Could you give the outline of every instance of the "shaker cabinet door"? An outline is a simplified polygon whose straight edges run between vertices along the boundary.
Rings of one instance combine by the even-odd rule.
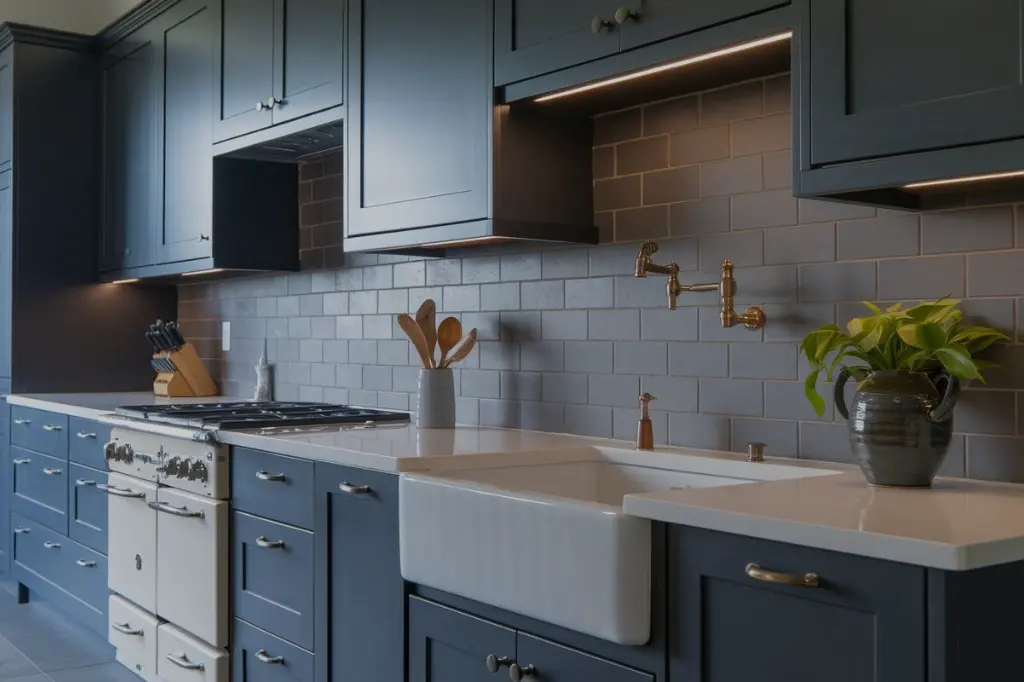
[[[409,633],[408,638],[409,682],[491,682],[508,678],[508,667],[516,658],[516,630],[416,597],[409,597]],[[490,656],[490,665],[499,664],[497,675],[488,666]],[[604,678],[593,678],[594,682],[606,682]]]
[[[695,2],[691,0],[634,0],[622,3],[619,7],[633,12],[634,16],[619,14],[616,19],[625,18],[625,22],[621,26],[621,49],[625,50],[703,29],[773,8],[789,4],[788,0],[716,0],[712,2]]]
[[[343,99],[345,12],[345,0],[277,0],[278,6],[275,27],[277,54],[274,67],[274,95],[278,101],[273,108],[272,118],[275,125],[341,104]]]
[[[215,141],[222,141],[267,127],[272,124],[272,109],[267,105],[270,97],[274,95],[273,80],[275,65],[274,41],[275,37],[274,17],[276,0],[222,0],[219,27],[216,71],[218,83],[214,119]]]

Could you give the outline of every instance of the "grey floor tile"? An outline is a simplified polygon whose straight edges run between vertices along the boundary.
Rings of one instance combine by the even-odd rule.
[[[23,678],[33,675],[38,675],[40,671],[29,659],[20,652],[8,640],[4,639],[0,642],[0,680],[4,681]]]
[[[139,682],[140,678],[127,668],[116,662],[112,662],[92,666],[56,671],[48,673],[53,682]]]
[[[51,678],[44,674],[40,673],[36,673],[27,676],[15,678],[0,678],[5,682],[52,682]]]
[[[105,638],[51,609],[44,603],[30,603],[22,606],[24,610],[16,619],[0,622],[0,633],[40,670],[46,672],[110,662],[114,659],[114,651]]]

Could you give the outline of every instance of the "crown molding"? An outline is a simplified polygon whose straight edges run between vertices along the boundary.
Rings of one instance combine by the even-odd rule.
[[[0,27],[0,51],[15,42],[80,51],[89,51],[93,50],[95,43],[94,37],[80,34],[13,23],[2,23]]]
[[[98,34],[95,38],[96,45],[101,49],[105,49],[129,35],[155,17],[180,1],[181,0],[146,0],[118,19]]]

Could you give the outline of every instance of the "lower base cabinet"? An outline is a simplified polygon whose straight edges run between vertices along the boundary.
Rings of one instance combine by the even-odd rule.
[[[408,642],[409,682],[495,682],[495,674],[506,675],[513,682],[534,680],[548,682],[653,682],[653,676],[591,655],[412,595],[409,599],[409,638]]]
[[[234,619],[232,635],[232,682],[314,682],[314,655],[290,643],[239,619]]]

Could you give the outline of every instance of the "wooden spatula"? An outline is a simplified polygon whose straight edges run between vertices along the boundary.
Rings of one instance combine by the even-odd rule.
[[[432,369],[432,361],[427,352],[427,344],[422,331],[419,326],[413,318],[407,314],[403,313],[397,317],[399,325],[406,334],[418,352],[425,368]]]
[[[477,329],[473,328],[469,333],[463,342],[447,361],[441,366],[447,368],[456,363],[466,358],[473,349],[475,345],[477,337]]]
[[[436,363],[434,359],[437,340],[436,313],[436,305],[433,299],[428,298],[422,303],[417,312],[415,319],[423,334],[430,362],[430,367],[437,367]]]

